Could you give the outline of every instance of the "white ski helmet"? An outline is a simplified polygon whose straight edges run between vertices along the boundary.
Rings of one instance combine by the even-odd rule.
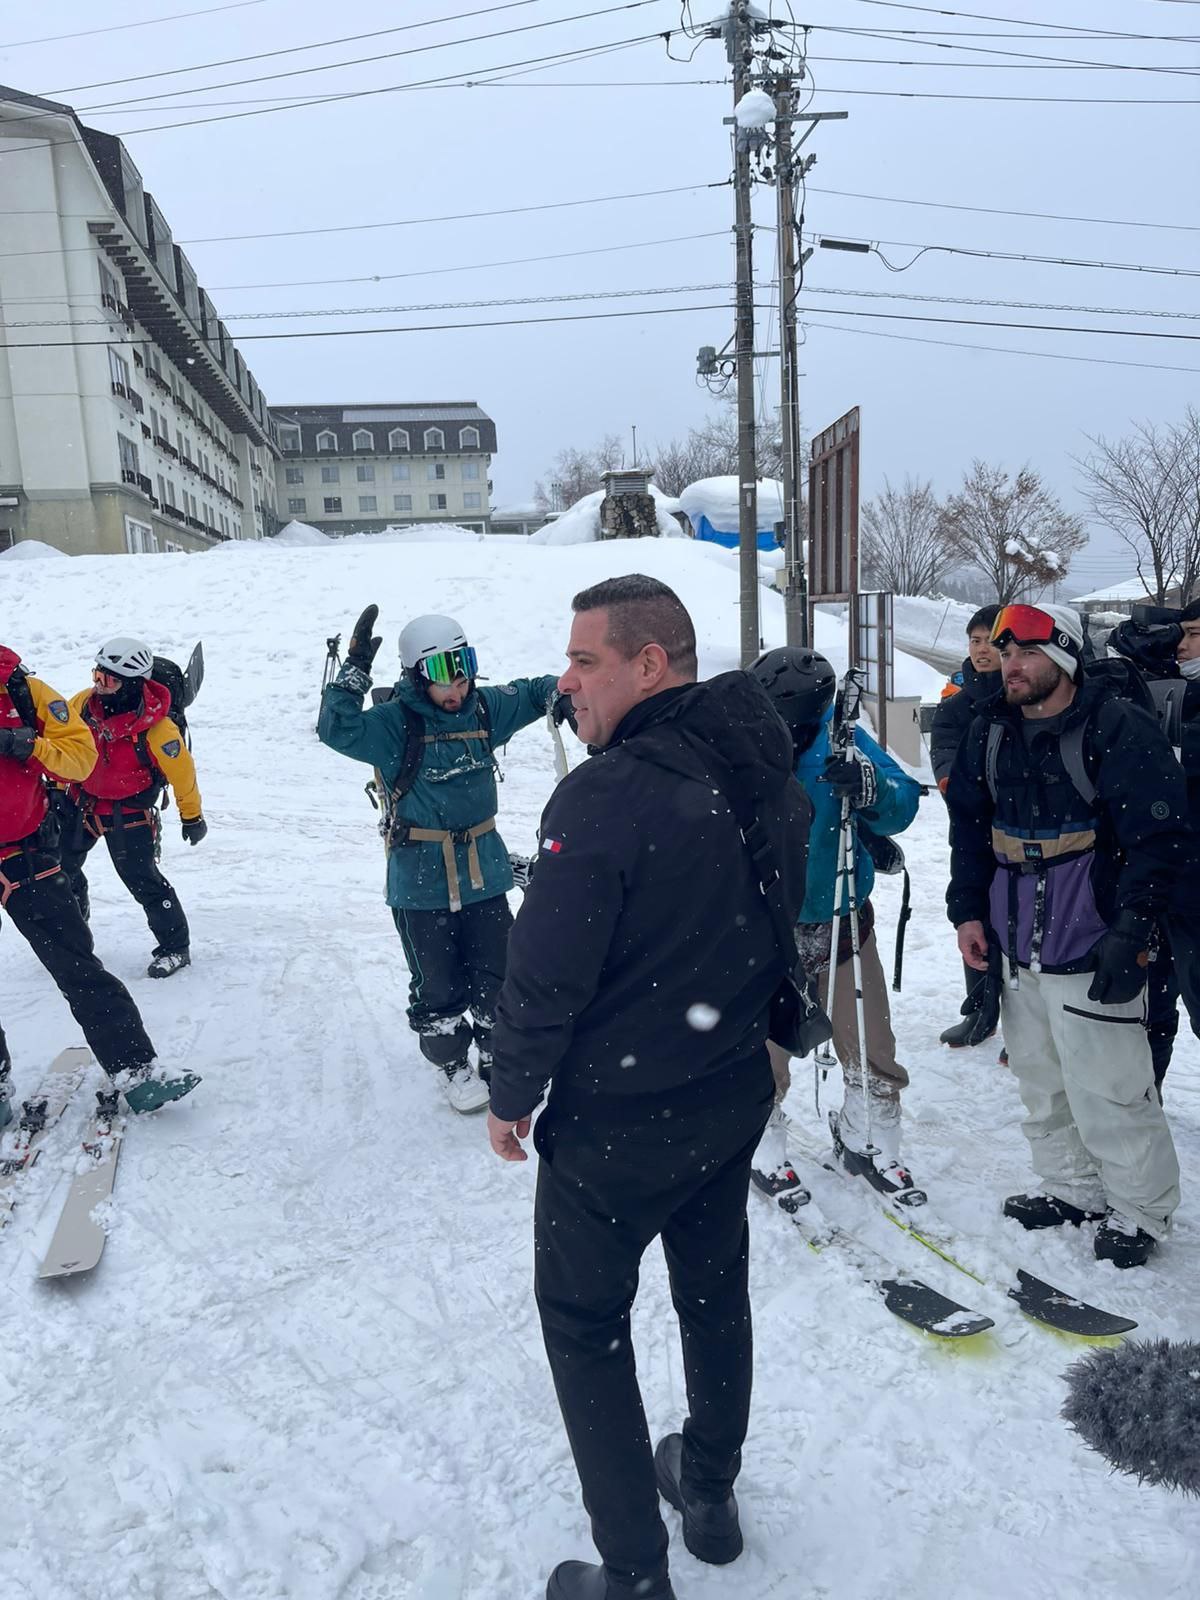
[[[149,679],[153,669],[153,652],[150,646],[144,642],[130,637],[122,636],[108,641],[99,648],[96,655],[96,666],[102,671],[127,679],[140,678]]]
[[[399,651],[403,667],[412,673],[437,681],[440,674],[430,673],[427,664],[437,657],[460,653],[460,663],[468,677],[474,677],[473,670],[466,670],[468,653],[472,669],[474,653],[470,648],[464,631],[454,619],[444,615],[428,614],[414,619],[405,626],[399,637]]]

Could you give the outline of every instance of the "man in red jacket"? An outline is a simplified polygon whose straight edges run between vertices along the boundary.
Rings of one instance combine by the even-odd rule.
[[[119,877],[144,910],[156,943],[147,972],[153,978],[167,977],[190,964],[189,926],[177,895],[158,867],[161,835],[160,799],[167,784],[172,788],[181,817],[183,837],[194,846],[207,835],[193,760],[177,725],[170,719],[170,691],[152,678],[154,654],[146,643],[119,637],[100,647],[93,674],[94,688],[76,695],[71,703],[91,731],[99,757],[90,775],[70,787],[63,809],[63,864],[85,918],[89,912],[89,890],[83,867],[90,849],[103,837]]]
[[[124,1089],[131,1110],[144,1111],[186,1093],[200,1080],[191,1074],[168,1081],[155,1069],[155,1052],[127,989],[101,965],[57,855],[57,824],[48,806],[47,780],[81,782],[95,766],[96,750],[86,726],[57,692],[24,670],[16,653],[0,645],[0,905],[54,979],[101,1066]],[[0,1129],[12,1120],[8,1048],[0,1031]]]

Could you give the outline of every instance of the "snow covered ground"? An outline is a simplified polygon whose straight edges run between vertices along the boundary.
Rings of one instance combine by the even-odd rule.
[[[391,663],[400,624],[418,610],[461,616],[490,677],[559,670],[572,592],[608,573],[639,568],[674,582],[697,617],[706,674],[735,664],[737,573],[684,540],[534,549],[526,544],[230,547],[202,556],[85,558],[0,569],[7,642],[63,692],[82,687],[99,640],[131,630],[178,659],[202,636],[209,675],[192,717],[209,838],[185,849],[168,811],[163,861],[192,919],[195,966],[165,984],[144,979],[148,931],[100,852],[92,858],[93,924],[100,952],[136,993],[161,1054],[205,1076],[190,1100],[130,1129],[111,1212],[111,1242],[92,1280],[47,1287],[34,1278],[75,1154],[83,1101],[61,1123],[0,1242],[4,1321],[0,1349],[0,1596],[48,1600],[540,1600],[551,1565],[592,1550],[541,1347],[530,1290],[533,1165],[505,1166],[489,1154],[481,1119],[460,1119],[444,1103],[404,1024],[406,972],[381,894],[382,857],[361,769],[321,748],[312,734],[325,639],[376,600]],[[757,1384],[740,1494],[748,1550],[733,1569],[703,1568],[685,1552],[672,1514],[674,1578],[681,1600],[875,1600],[884,1593],[982,1600],[1195,1596],[1200,1590],[1200,1506],[1114,1477],[1058,1422],[1062,1372],[1079,1347],[1046,1332],[881,1223],[866,1222],[891,1261],[995,1317],[996,1331],[970,1348],[947,1348],[899,1324],[836,1254],[810,1255],[782,1215],[753,1200]],[[947,865],[941,802],[931,796],[906,840],[916,899],[896,1028],[911,1075],[909,1158],[982,1265],[1003,1274],[1019,1259],[1063,1286],[1137,1318],[1145,1335],[1200,1334],[1200,1053],[1187,1035],[1167,1083],[1186,1191],[1175,1237],[1149,1269],[1125,1275],[1093,1264],[1086,1237],[1023,1238],[997,1218],[1001,1197],[1028,1177],[1016,1090],[989,1048],[950,1056],[935,1040],[957,1013],[960,970],[941,905]],[[5,930],[3,1007],[20,1094],[78,1030],[24,942]],[[678,1338],[658,1250],[648,1253],[634,1324],[652,1431],[678,1426],[684,1401]],[[512,849],[528,849],[553,776],[548,736],[535,726],[505,754],[500,823]],[[877,894],[888,963],[899,885],[888,879]],[[799,1070],[790,1109],[816,1132],[809,1077]],[[768,638],[782,638],[782,604],[764,594]]]

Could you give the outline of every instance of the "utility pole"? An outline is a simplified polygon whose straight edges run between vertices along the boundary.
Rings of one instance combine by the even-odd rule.
[[[759,608],[757,476],[754,382],[754,314],[750,145],[746,132],[734,122],[734,161],[736,268],[736,307],[735,344],[738,432],[740,619],[740,655],[743,668],[758,656],[760,645]],[[732,0],[726,26],[727,56],[733,71],[734,109],[750,86],[752,21],[746,0]]]
[[[789,646],[806,646],[810,643],[807,595],[807,572],[801,516],[801,419],[800,415],[796,296],[795,172],[793,165],[793,122],[797,101],[792,75],[786,74],[779,81],[776,94],[776,166],[779,302],[780,310],[781,422],[785,556],[785,588],[784,592],[786,641]]]

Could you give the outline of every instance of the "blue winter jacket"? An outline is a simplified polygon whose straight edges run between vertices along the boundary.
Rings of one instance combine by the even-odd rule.
[[[398,683],[393,700],[364,709],[360,695],[337,681],[324,692],[317,733],[329,748],[375,767],[388,790],[394,784],[402,763],[407,735],[402,703],[421,718],[429,734],[463,732],[480,728],[479,698],[487,702],[493,749],[505,745],[515,732],[544,716],[558,681],[553,675],[474,689],[456,714],[437,709],[421,687],[406,679]],[[412,786],[398,807],[402,816],[416,827],[452,831],[471,828],[497,814],[498,800],[494,766],[480,742],[444,739],[427,746]],[[449,892],[441,844],[431,840],[396,846],[388,856],[386,900],[392,908],[416,910],[447,909]],[[471,886],[467,844],[454,845],[463,905],[508,893],[514,885],[508,854],[498,831],[491,831],[477,840],[483,889]]]
[[[829,731],[832,720],[831,707],[814,742],[799,756],[795,774],[813,804],[814,813],[810,831],[805,898],[798,920],[802,923],[830,922],[833,916],[841,805],[828,783],[818,781],[830,754]],[[873,762],[878,780],[878,793],[874,807],[859,809],[855,814],[877,834],[894,835],[909,827],[917,812],[921,787],[859,726],[854,727],[854,744]],[[860,906],[872,890],[875,874],[874,864],[865,847],[856,849],[856,890]],[[843,895],[842,912],[848,912],[848,896]]]

